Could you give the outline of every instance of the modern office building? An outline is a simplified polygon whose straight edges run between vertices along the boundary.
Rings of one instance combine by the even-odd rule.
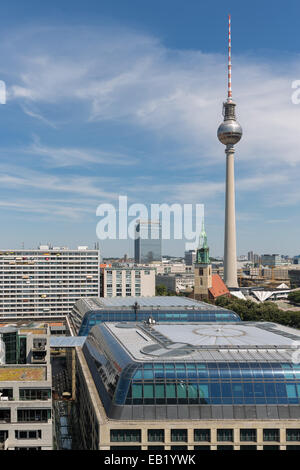
[[[151,319],[162,322],[187,322],[191,321],[200,322],[239,322],[240,318],[237,314],[230,310],[214,305],[203,302],[196,301],[187,297],[171,296],[159,296],[155,297],[125,297],[103,298],[87,298],[78,300],[74,306],[70,315],[70,321],[73,327],[75,333],[79,336],[87,336],[91,328],[95,325],[104,322],[127,321],[125,322],[147,321]]]
[[[53,435],[52,414],[52,383],[50,359],[50,332],[47,324],[32,324],[18,327],[8,326],[0,327],[0,448],[10,450],[52,450]]]
[[[195,262],[196,258],[196,251],[194,250],[187,250],[189,251],[185,251],[185,264],[188,266],[193,266]]]
[[[158,221],[145,221],[139,220],[136,225],[135,230],[135,234],[134,255],[136,264],[146,263],[150,263],[162,260],[162,232],[161,223]]]
[[[107,267],[101,268],[101,272],[100,293],[101,297],[121,297],[132,296],[136,297],[143,296],[148,297],[155,296],[155,269],[149,267],[145,268],[135,266],[131,267],[118,266],[116,267]]]
[[[277,254],[271,254],[273,255],[267,254],[263,254],[261,257],[261,264],[264,266],[279,266],[283,264],[282,261],[281,255]]]
[[[86,247],[79,247],[75,249],[61,248],[44,245],[35,250],[16,250],[0,251],[0,318],[14,318],[30,316],[54,316],[65,315],[69,313],[77,299],[84,296],[100,296],[100,255],[98,250],[90,250]]]
[[[233,324],[215,323],[158,324],[148,323],[119,322],[115,323],[106,323],[93,327],[82,348],[76,347],[76,393],[82,448],[106,450],[126,449],[159,450],[249,450],[300,450],[300,365],[293,361],[294,342],[300,340],[300,331],[271,323],[257,322],[242,322]]]

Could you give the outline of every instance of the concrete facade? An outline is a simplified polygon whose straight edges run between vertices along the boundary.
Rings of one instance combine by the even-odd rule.
[[[52,381],[50,359],[50,335],[49,330],[46,326],[44,330],[26,328],[18,330],[19,335],[26,338],[26,364],[4,364],[0,365],[0,445],[7,450],[25,449],[52,450],[53,446],[52,401]],[[3,336],[8,328],[2,327],[0,332]],[[10,332],[13,329],[8,327]]]
[[[64,315],[69,314],[77,299],[84,296],[100,296],[100,254],[98,250],[90,250],[86,247],[82,247],[72,250],[65,248],[42,246],[37,250],[18,250],[0,251],[0,318],[11,318],[39,316]]]
[[[116,267],[111,268],[105,268],[101,269],[101,297],[112,297],[141,296],[150,297],[155,296],[155,269],[149,268],[142,268],[136,267],[132,268]]]

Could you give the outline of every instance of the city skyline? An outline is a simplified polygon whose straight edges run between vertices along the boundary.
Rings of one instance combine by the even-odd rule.
[[[2,59],[0,79],[7,84],[7,101],[0,109],[2,131],[0,172],[1,248],[37,247],[38,242],[72,246],[96,243],[96,207],[103,202],[113,203],[120,194],[127,194],[130,202],[159,203],[203,203],[211,252],[216,256],[223,255],[225,171],[224,148],[217,142],[216,133],[226,82],[226,50],[227,14],[231,11],[233,20],[233,38],[234,92],[239,104],[238,118],[243,124],[244,136],[239,146],[236,171],[237,255],[248,251],[297,254],[300,223],[297,209],[299,172],[298,133],[300,122],[300,106],[292,103],[292,83],[300,77],[297,43],[297,18],[300,8],[294,1],[283,11],[280,5],[266,6],[254,2],[248,7],[237,2],[216,2],[203,6],[192,0],[190,10],[183,11],[179,2],[153,2],[153,11],[132,1],[129,13],[119,0],[114,8],[107,2],[88,1],[84,6],[66,1],[62,7],[57,1],[43,6],[32,0],[30,14],[20,2],[13,1],[3,7],[0,48]],[[104,256],[133,254],[132,240],[99,242]],[[184,241],[163,241],[163,254],[184,255]]]

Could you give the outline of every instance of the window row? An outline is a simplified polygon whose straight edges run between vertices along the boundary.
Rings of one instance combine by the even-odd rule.
[[[110,431],[110,438],[111,442],[141,442],[141,430],[115,429]],[[249,428],[240,429],[239,438],[241,442],[257,442],[257,429]],[[148,442],[165,442],[165,429],[149,429],[147,433]],[[171,442],[188,442],[188,429],[171,429]],[[211,442],[211,429],[195,429],[193,434],[195,442]],[[217,429],[217,442],[234,442],[234,430],[225,428],[226,429]],[[280,429],[266,428],[268,429],[263,429],[263,441],[280,442]],[[295,441],[300,442],[300,429],[286,429],[286,441]]]

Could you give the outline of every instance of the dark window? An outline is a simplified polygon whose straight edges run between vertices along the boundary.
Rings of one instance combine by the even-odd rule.
[[[263,448],[263,450],[280,450],[280,446],[276,445],[264,445]]]
[[[254,445],[241,445],[240,448],[240,450],[244,451],[249,450],[257,450],[257,447]]]
[[[227,450],[233,450],[233,446],[231,445],[218,445],[217,448],[217,450],[222,450],[220,451]]]
[[[240,429],[240,441],[249,441],[256,442],[257,438],[257,434],[256,429]]]
[[[231,429],[218,429],[217,432],[217,441],[233,441],[233,430]]]
[[[187,429],[175,429],[171,430],[171,441],[174,442],[187,442]]]
[[[6,442],[5,441],[8,437],[8,435],[9,431],[7,430],[1,430],[0,433],[0,443]]]
[[[194,446],[194,450],[199,450],[199,451],[203,450],[202,451],[206,450],[210,450],[210,446],[206,445],[201,445],[203,446]]]
[[[12,420],[11,419],[10,409],[0,409],[0,423],[8,423]]]
[[[210,442],[210,429],[195,429],[194,432],[194,441],[203,441]]]
[[[35,421],[43,422],[47,422],[50,418],[51,420],[51,409],[18,409],[17,412],[18,422],[37,422]]]
[[[148,446],[148,450],[153,450],[151,451],[155,450],[160,451],[164,450],[164,446],[154,445],[152,446]]]
[[[13,389],[11,388],[0,388],[0,399],[4,397],[9,399],[9,400],[13,398]]]
[[[300,429],[286,429],[286,440],[289,441],[300,441]]]
[[[18,439],[36,439],[41,438],[41,430],[32,430],[28,431],[24,430],[16,430],[15,433],[15,438]]]
[[[21,451],[28,450],[30,451],[41,450],[41,447],[15,447],[15,450],[19,450]]]
[[[264,429],[263,432],[263,440],[266,441],[274,441],[279,442],[280,440],[280,430],[278,429]]]
[[[20,389],[20,400],[46,400],[51,398],[51,390],[49,389]]]
[[[187,450],[187,446],[179,445],[173,445],[172,447],[171,445],[171,450]]]
[[[141,430],[122,430],[116,429],[118,430],[111,430],[110,433],[110,438],[111,442],[141,442]]]
[[[164,430],[162,429],[149,429],[148,432],[148,441],[151,442],[164,442]]]

